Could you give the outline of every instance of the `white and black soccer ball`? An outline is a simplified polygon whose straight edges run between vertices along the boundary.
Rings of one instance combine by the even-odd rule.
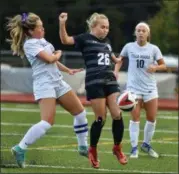
[[[119,107],[122,111],[126,111],[130,112],[131,111],[136,107],[137,101],[137,96],[133,93],[129,91],[126,91],[124,92],[120,95],[117,97],[117,103]]]

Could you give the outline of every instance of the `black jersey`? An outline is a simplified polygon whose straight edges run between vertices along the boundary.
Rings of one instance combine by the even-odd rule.
[[[111,56],[112,54],[112,49],[109,40],[106,38],[102,40],[99,39],[93,35],[88,33],[84,33],[73,37],[75,41],[75,46],[81,51],[85,61],[86,71],[86,77],[85,81],[86,86],[97,84],[106,83],[110,77],[111,76],[113,76],[113,69]],[[116,84],[117,83],[116,80],[114,81],[110,81],[111,85],[112,83]]]

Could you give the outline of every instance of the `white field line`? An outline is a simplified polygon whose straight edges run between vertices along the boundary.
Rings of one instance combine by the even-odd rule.
[[[68,139],[76,139],[76,137],[74,136],[65,136],[58,134],[60,135],[47,135],[49,134],[45,135],[45,137],[53,138]],[[156,140],[152,140],[152,143],[165,144],[171,144],[178,145],[178,142],[176,141],[172,141]],[[25,134],[15,133],[1,133],[0,135],[3,136],[22,136]],[[111,138],[100,138],[100,140],[112,142],[114,140]],[[130,140],[123,140],[123,143],[130,143]]]
[[[15,108],[23,108],[21,109],[25,108],[25,109],[29,108],[34,109],[38,108],[38,104],[20,104],[22,103],[16,104],[14,103],[12,107]],[[165,110],[159,110],[158,113],[160,115],[165,115],[163,116],[167,115],[165,116],[171,115],[171,111]],[[8,108],[9,104],[1,103],[1,107],[4,108]],[[89,109],[92,107],[84,107],[87,109],[85,110],[90,112],[93,110]],[[63,108],[59,105],[57,105],[57,109],[59,110],[62,109],[63,111]],[[144,111],[142,108],[142,113],[144,113]],[[173,111],[177,113],[178,113],[177,109],[176,111]]]
[[[28,123],[19,123],[5,122],[1,122],[1,125],[6,126],[14,126],[12,127],[17,126],[31,126],[34,124]],[[178,134],[178,131],[166,130],[161,130],[157,129],[156,131],[155,129],[155,132],[160,133],[167,133],[174,134]],[[73,129],[73,126],[72,125],[68,125],[54,124],[53,127],[63,128],[72,129]],[[109,127],[104,127],[103,130],[111,130],[111,128]],[[125,131],[129,131],[129,129],[125,129]],[[143,132],[143,130],[140,130],[140,132]],[[90,129],[90,126],[87,127]]]
[[[32,150],[47,151],[51,151],[55,152],[57,151],[72,152],[79,152],[75,149],[66,148],[65,145],[63,148],[59,148],[62,146],[58,145],[60,146],[56,146],[52,147],[54,146],[44,147],[28,148],[28,150]],[[178,155],[174,154],[160,154],[160,157],[169,157],[178,158]],[[1,151],[8,151],[12,148],[10,147],[2,147],[1,145]],[[112,151],[98,151],[99,153],[104,154],[112,154]],[[142,153],[141,152],[139,156],[148,156],[148,154]],[[129,155],[131,154],[127,152],[123,152],[127,155]],[[77,148],[77,145],[76,146]]]
[[[16,112],[33,112],[38,113],[40,112],[39,109],[32,109],[28,108],[30,109],[20,108],[9,108],[3,107],[2,106],[1,111]],[[178,120],[178,116],[157,116],[157,119],[167,119]],[[63,114],[69,114],[70,116],[70,113],[66,111],[58,111],[57,109],[56,113]],[[87,115],[94,115],[94,113],[89,111],[87,111]],[[125,118],[127,115],[125,116],[124,114]],[[145,116],[140,116],[143,117]]]
[[[36,168],[47,168],[62,169],[68,169],[79,170],[75,173],[78,173],[83,170],[89,170],[94,172],[94,171],[98,172],[96,171],[108,172],[112,172],[116,173],[120,172],[125,173],[159,173],[164,174],[162,173],[169,174],[174,174],[178,172],[168,172],[164,171],[162,172],[154,171],[150,171],[134,170],[124,170],[112,169],[108,169],[102,168],[96,169],[90,168],[80,167],[74,166],[76,167],[70,166],[64,166],[60,165],[62,166],[57,165],[59,166],[45,165],[26,165],[27,167]],[[5,167],[4,168],[6,167],[17,166],[16,164],[6,164],[1,166]]]

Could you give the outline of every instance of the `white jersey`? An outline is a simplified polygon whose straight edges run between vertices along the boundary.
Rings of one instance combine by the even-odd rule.
[[[52,54],[55,51],[53,45],[45,40],[44,38],[40,39],[38,39],[32,38],[34,39],[29,39],[25,41],[24,46],[24,51],[27,58],[31,65],[33,73],[34,86],[42,86],[47,83],[52,83],[58,81],[62,79],[62,75],[57,66],[55,63],[48,63],[43,60],[37,56],[39,52],[44,51],[48,53],[48,54]]]
[[[154,75],[154,73],[148,73],[147,70],[150,64],[156,64],[156,61],[163,58],[162,54],[160,50],[157,46],[150,43],[148,43],[144,46],[140,46],[136,43],[138,42],[132,42],[125,45],[120,54],[123,57],[128,57],[129,61],[128,71],[127,88],[128,89],[132,89],[136,91],[140,92],[143,94],[151,93],[153,91],[157,90],[157,86],[156,81]]]

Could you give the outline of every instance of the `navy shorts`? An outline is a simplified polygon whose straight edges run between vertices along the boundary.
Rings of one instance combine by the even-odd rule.
[[[92,99],[103,98],[105,98],[110,95],[117,92],[120,92],[120,88],[119,85],[115,84],[115,85],[110,84],[112,85],[107,84],[109,85],[101,84],[94,84],[96,85],[91,85],[87,87],[86,86],[87,99],[88,101]]]

